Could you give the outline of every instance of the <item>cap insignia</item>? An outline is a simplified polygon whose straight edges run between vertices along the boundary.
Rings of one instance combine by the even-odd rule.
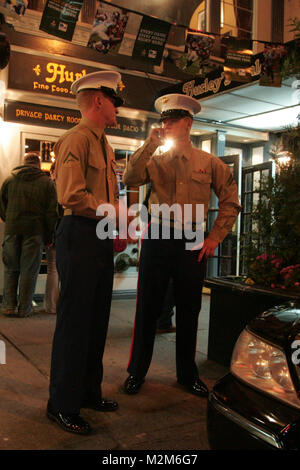
[[[125,87],[125,85],[122,81],[118,83],[118,87],[121,92],[122,92]]]

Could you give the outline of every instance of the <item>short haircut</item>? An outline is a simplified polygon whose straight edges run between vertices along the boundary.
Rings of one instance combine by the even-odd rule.
[[[94,99],[96,93],[102,91],[100,90],[101,89],[97,90],[86,89],[79,92],[76,96],[77,103],[80,110],[80,111],[84,111],[88,109],[92,106]]]
[[[35,153],[27,153],[24,157],[24,164],[27,165],[33,165],[40,166],[40,160],[39,156]]]

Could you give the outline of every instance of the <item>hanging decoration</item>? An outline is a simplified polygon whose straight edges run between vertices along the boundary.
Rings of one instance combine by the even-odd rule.
[[[93,26],[87,46],[105,54],[109,52],[113,49],[115,51],[116,47],[119,46],[123,38],[129,15],[126,9],[116,7],[105,3],[101,1],[97,1],[97,7]]]
[[[153,18],[147,16],[143,16],[135,42],[132,54],[132,58],[139,59],[152,63],[154,65],[160,65],[163,55],[164,50],[168,37],[171,25],[171,24],[164,21]]]
[[[242,82],[251,82],[251,71],[253,54],[252,49],[252,40],[245,39],[241,39],[233,37],[227,36],[229,37],[221,37],[221,55],[224,59],[224,74],[227,80],[232,80]]]
[[[63,0],[47,0],[42,17],[39,29],[48,33],[48,34],[56,36],[62,39],[71,41],[72,40],[76,24],[84,0],[80,0],[75,2],[71,0],[67,1]]]
[[[107,0],[97,0],[97,8],[93,28],[87,45],[105,54],[111,52],[121,54],[151,64],[155,73],[162,73],[166,63],[173,64],[179,68],[188,75],[205,78],[211,72],[223,73],[223,78],[228,82],[233,81],[237,83],[250,82],[260,74],[261,64],[261,54],[253,55],[253,43],[262,41],[229,36],[190,29],[183,25],[169,23],[148,15],[143,15],[133,10],[123,8]],[[270,86],[280,86],[276,70],[278,65],[278,73],[282,72],[282,58],[286,50],[284,45],[269,44],[264,53],[263,77],[260,84]],[[179,33],[183,37],[181,45],[165,50],[166,44],[171,27],[174,34]],[[281,60],[272,59],[272,67],[270,62],[273,55]]]
[[[259,83],[262,86],[277,87],[281,87],[282,77],[281,68],[282,70],[282,64],[288,53],[287,47],[283,45],[279,45],[271,44],[267,43],[261,57],[261,64],[262,68]]]
[[[9,41],[5,33],[1,32],[0,33],[0,70],[4,69],[7,65],[9,61],[10,55],[10,46]]]
[[[186,38],[184,54],[177,60],[177,66],[186,72],[193,75],[197,75],[205,64],[207,64],[213,48],[215,41],[215,36],[206,34],[196,30],[188,29]]]
[[[28,6],[28,0],[0,0],[0,13],[11,16],[15,17],[22,16],[24,15]]]

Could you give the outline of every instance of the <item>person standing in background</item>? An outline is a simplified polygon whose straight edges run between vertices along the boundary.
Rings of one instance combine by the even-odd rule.
[[[27,317],[31,315],[33,297],[41,262],[43,247],[51,246],[57,217],[57,198],[54,184],[41,169],[39,156],[34,153],[28,153],[24,159],[24,164],[13,169],[11,175],[3,183],[0,193],[0,215],[5,224],[4,238],[2,255],[4,266],[4,284],[2,308],[2,313],[11,317]]]

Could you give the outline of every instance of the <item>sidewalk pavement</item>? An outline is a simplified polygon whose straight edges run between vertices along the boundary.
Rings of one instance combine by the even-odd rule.
[[[175,370],[175,333],[157,335],[152,363],[145,382],[138,395],[128,396],[122,390],[122,384],[128,375],[126,371],[130,349],[136,299],[114,299],[112,303],[111,317],[104,358],[103,396],[117,400],[120,408],[113,413],[101,413],[91,410],[82,410],[82,416],[88,420],[95,431],[92,435],[82,436],[65,432],[55,423],[48,420],[45,413],[48,396],[49,374],[52,340],[56,319],[56,315],[49,315],[41,311],[28,319],[10,318],[0,315],[0,446],[0,450],[95,450],[99,451],[180,450],[209,450],[206,429],[206,412],[207,400],[187,393],[176,381]],[[207,359],[207,348],[209,313],[209,295],[203,295],[203,305],[199,320],[197,352],[196,358],[202,380],[211,388],[218,378],[226,373],[227,369]],[[5,347],[6,364],[1,363]]]

